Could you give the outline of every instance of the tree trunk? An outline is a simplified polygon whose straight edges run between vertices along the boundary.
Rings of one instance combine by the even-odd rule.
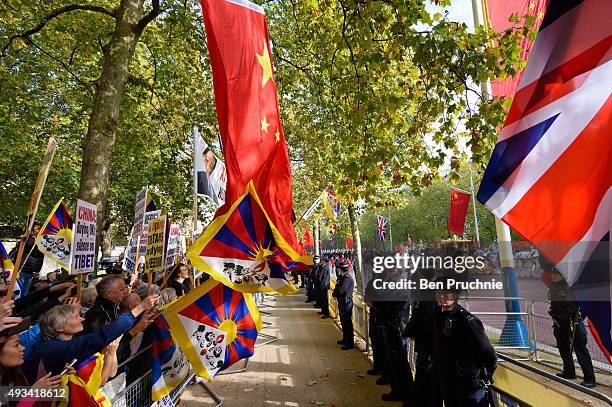
[[[112,223],[109,221],[105,221],[103,229],[101,235],[100,248],[102,252],[102,256],[111,256],[112,253],[111,248],[112,245],[111,234]]]
[[[143,29],[138,25],[144,14],[144,0],[121,0],[116,17],[116,26],[111,40],[106,48],[103,63],[103,68],[96,92],[94,105],[89,121],[87,134],[84,141],[81,177],[80,181],[79,198],[96,205],[97,209],[97,221],[96,254],[100,245],[106,209],[106,201],[108,189],[110,166],[119,116],[119,111],[123,93],[128,77],[128,67]]]
[[[365,277],[363,271],[362,264],[363,266],[362,257],[361,245],[358,221],[353,204],[348,204],[348,211],[350,222],[353,241],[354,255],[353,259],[356,278],[357,291],[363,293],[364,293],[365,281]]]

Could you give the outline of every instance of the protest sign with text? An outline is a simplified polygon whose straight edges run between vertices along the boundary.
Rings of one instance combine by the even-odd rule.
[[[75,224],[73,228],[72,261],[71,274],[76,274],[90,272],[94,272],[95,262],[95,248],[96,234],[97,206],[90,203],[79,199],[77,201]]]
[[[162,215],[152,220],[148,223],[148,233],[145,260],[145,269],[146,273],[159,272],[163,271],[163,265],[165,246],[166,222],[166,216]]]

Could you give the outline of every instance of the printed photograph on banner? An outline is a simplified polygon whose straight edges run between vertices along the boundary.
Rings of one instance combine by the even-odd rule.
[[[216,156],[211,148],[201,137],[198,130],[194,128],[194,173],[196,178],[194,181],[198,195],[202,195],[207,197],[218,207],[224,204],[227,178],[225,164]]]
[[[211,377],[214,377],[224,364],[227,335],[224,331],[200,323],[184,316],[178,315],[194,348],[199,354],[204,366]]]
[[[239,360],[252,356],[258,333],[261,329],[261,317],[251,294],[237,292],[217,281],[211,279],[163,309],[163,316],[167,321],[174,340],[180,347],[191,364],[196,374],[211,381],[219,371],[227,369]]]
[[[71,255],[72,231],[72,219],[62,199],[61,198],[54,208],[36,237],[36,244],[42,253],[54,261],[64,269],[69,270],[71,265],[70,257]]]

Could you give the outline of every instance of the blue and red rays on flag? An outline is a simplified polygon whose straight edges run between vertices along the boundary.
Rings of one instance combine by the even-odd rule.
[[[284,294],[296,292],[296,288],[287,281],[283,270],[296,270],[310,262],[310,256],[301,255],[285,241],[268,216],[259,199],[252,183],[248,183],[246,191],[234,204],[226,214],[216,218],[188,251],[188,255],[193,265],[203,272],[210,274],[213,278],[238,291],[245,292],[255,292],[272,291]]]
[[[196,289],[168,306],[164,311],[164,315],[168,322],[174,339],[179,345],[184,354],[191,364],[196,374],[208,380],[212,380],[217,373],[228,368],[241,359],[247,358],[253,355],[255,343],[261,327],[261,317],[251,294],[238,292],[214,280],[210,279]]]
[[[153,337],[152,346],[152,366],[151,370],[152,400],[160,400],[166,396],[180,384],[190,371],[190,366],[183,353],[175,344],[170,333],[170,327],[163,315],[159,315],[154,321],[152,325],[152,333]]]
[[[55,206],[45,223],[39,232],[36,239],[36,243],[41,252],[52,259],[64,269],[69,270],[70,266],[72,231],[72,227],[73,221],[64,203],[62,198]]]
[[[68,391],[68,397],[67,401],[56,402],[53,405],[57,407],[111,407],[111,402],[100,390],[102,379],[102,370],[104,363],[104,355],[97,353],[80,363],[76,368],[76,375],[64,375],[62,378],[62,384]]]

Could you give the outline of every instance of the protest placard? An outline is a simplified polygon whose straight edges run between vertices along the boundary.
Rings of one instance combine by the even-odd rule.
[[[134,219],[132,233],[132,238],[135,240],[142,235],[144,215],[145,215],[146,203],[147,191],[147,187],[143,187],[136,195],[136,201],[135,206]]]
[[[182,248],[181,246],[182,234],[180,225],[176,224],[171,224],[168,234],[169,234],[166,256],[166,268],[172,267],[175,263],[177,257],[182,257]]]
[[[148,223],[148,233],[145,260],[145,270],[147,273],[160,272],[163,270],[163,265],[165,246],[166,220],[166,216],[162,215],[152,220]]]
[[[96,233],[97,207],[91,203],[78,199],[77,202],[75,222],[73,227],[72,258],[72,264],[70,274],[75,274],[93,272],[95,267],[95,251]]]

